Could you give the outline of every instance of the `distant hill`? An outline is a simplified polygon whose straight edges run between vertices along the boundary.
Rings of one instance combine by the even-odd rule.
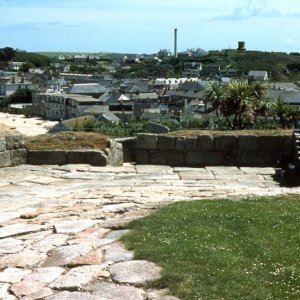
[[[158,65],[157,62],[152,63],[148,62],[138,65],[131,65],[132,68],[131,73],[135,72],[137,76],[141,74],[144,76],[162,76],[170,74],[173,76],[181,76],[183,67],[183,62],[188,61],[196,61],[204,64],[213,63],[220,65],[221,69],[225,70],[227,68],[236,69],[239,76],[247,75],[250,70],[268,71],[273,81],[300,83],[300,53],[290,53],[253,51],[225,49],[220,51],[209,51],[206,55],[202,55],[197,57],[179,57],[176,59],[169,57],[163,60],[162,64]],[[34,52],[17,51],[11,48],[7,47],[0,49],[0,67],[5,65],[8,61],[23,61],[32,64],[37,67],[49,66],[51,62],[55,61],[55,56],[62,55],[69,57],[78,54],[96,54],[85,52]],[[104,59],[113,60],[116,56],[126,55],[133,55],[122,53],[111,53],[97,52]],[[165,71],[173,65],[172,73]],[[120,76],[124,75],[125,70]],[[153,68],[154,72],[150,72]]]
[[[296,82],[300,80],[300,53],[294,53],[290,54],[278,52],[245,51],[231,50],[224,50],[222,51],[213,51],[199,60],[205,63],[216,63],[220,65],[222,69],[229,68],[233,68],[237,69],[239,75],[248,74],[249,70],[263,70],[268,72],[274,81],[291,81]]]

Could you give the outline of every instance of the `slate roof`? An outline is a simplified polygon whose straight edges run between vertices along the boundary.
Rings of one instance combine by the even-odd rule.
[[[282,98],[284,102],[289,104],[300,105],[300,91],[286,90],[269,90],[268,93],[269,96],[274,99],[274,101],[280,97]]]
[[[105,87],[97,83],[88,83],[86,84],[75,84],[69,89],[69,93],[78,94],[103,94],[108,90]]]
[[[291,82],[284,83],[278,82],[273,82],[275,83],[271,83],[270,86],[271,89],[275,89],[290,90],[299,90],[299,87],[295,84]]]
[[[101,105],[86,105],[88,106],[83,105],[78,107],[78,111],[82,114],[92,114],[99,115],[103,113],[103,111],[104,107]]]
[[[116,123],[120,122],[120,119],[113,113],[109,111],[107,112],[106,112],[102,114],[98,117],[98,120],[102,121],[101,120],[112,122],[118,122]]]
[[[264,78],[268,76],[268,72],[266,71],[260,71],[252,70],[254,71],[249,71],[248,75],[249,77],[260,78]]]

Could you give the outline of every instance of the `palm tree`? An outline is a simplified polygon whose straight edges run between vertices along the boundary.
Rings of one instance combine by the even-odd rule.
[[[212,110],[215,110],[218,118],[220,117],[220,113],[221,103],[223,102],[225,94],[225,90],[224,85],[221,84],[221,83],[213,81],[208,88],[206,92],[206,100],[210,102],[212,106]]]
[[[249,86],[247,81],[238,81],[236,80],[229,83],[226,88],[227,94],[225,104],[222,108],[222,112],[227,119],[231,116],[233,116],[233,120],[231,122],[231,127],[234,129],[238,128],[242,128],[245,121],[249,122],[253,122],[253,97],[250,92]]]
[[[275,104],[270,97],[267,96],[267,92],[268,88],[267,84],[254,81],[256,82],[251,82],[249,85],[251,95],[253,96],[254,104],[254,118],[256,119],[259,115],[264,116],[266,119],[269,112],[274,108]]]

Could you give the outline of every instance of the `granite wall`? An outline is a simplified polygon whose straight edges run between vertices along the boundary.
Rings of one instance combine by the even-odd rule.
[[[27,161],[27,152],[25,148],[25,140],[24,136],[17,133],[12,133],[10,134],[2,134],[0,137],[0,167],[4,167],[13,166],[26,163]]]
[[[219,165],[226,166],[275,166],[280,159],[284,151],[291,151],[292,145],[291,140],[293,138],[289,135],[268,135],[268,136],[248,134],[242,135],[233,135],[229,134],[221,135],[203,135],[195,137],[178,137],[170,135],[139,134],[136,139],[131,141],[132,147],[134,147],[133,153],[126,153],[127,158],[133,157],[137,164],[158,164],[174,166],[215,166]],[[128,152],[131,147],[127,146]]]

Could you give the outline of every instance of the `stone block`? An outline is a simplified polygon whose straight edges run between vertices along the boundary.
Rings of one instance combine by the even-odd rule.
[[[67,163],[67,155],[65,151],[61,150],[30,150],[32,151],[28,151],[27,158],[27,163],[35,165],[51,164],[54,165],[62,165]]]
[[[204,157],[204,159],[205,165],[210,166],[222,165],[223,157],[222,159],[223,153],[222,151],[206,151]]]
[[[6,167],[11,166],[11,160],[10,151],[3,151],[1,152],[0,153],[0,167]]]
[[[136,163],[139,164],[149,164],[149,151],[140,149],[137,149],[136,152]]]
[[[204,165],[205,162],[204,157],[205,159],[204,151],[187,151],[185,154],[185,161],[187,165],[191,165],[195,166]]]
[[[238,147],[239,151],[247,151],[251,150],[256,151],[258,150],[258,136],[254,135],[239,135],[238,138]]]
[[[137,137],[137,149],[144,149],[153,150],[157,149],[157,146],[158,136],[153,134],[138,134]]]
[[[113,166],[122,166],[123,164],[123,148],[122,144],[117,142],[113,140],[110,140],[110,148],[106,149],[107,155],[107,161],[108,165]]]
[[[70,164],[83,164],[87,163],[85,159],[85,156],[83,151],[81,150],[69,150],[66,152],[67,156],[67,163]]]
[[[22,164],[26,164],[27,162],[27,150],[25,149],[17,149],[15,150],[11,150],[11,165],[13,166]]]
[[[275,166],[277,158],[273,156],[273,154],[261,150],[255,151],[253,151],[249,150],[251,151],[246,151],[240,152],[238,158],[238,162],[237,162],[239,166],[247,166],[251,167],[264,166]]]
[[[25,139],[23,135],[8,135],[10,136],[6,136],[6,149],[9,150],[21,148],[25,148]]]
[[[183,166],[185,163],[184,153],[179,151],[168,151],[164,153],[164,159],[167,165],[170,166]]]
[[[284,135],[283,138],[283,146],[284,150],[289,151],[291,151],[292,147],[292,135]]]
[[[159,137],[158,135],[158,140],[157,147],[158,149],[169,150],[175,150],[176,148],[176,137],[172,136],[168,136],[160,135]]]
[[[122,144],[123,148],[123,162],[133,162],[136,160],[136,156],[135,151],[136,153],[137,143],[136,138],[116,138],[115,141]]]
[[[185,138],[179,137],[177,137],[175,142],[175,146],[176,150],[180,151],[184,151],[185,149]]]
[[[190,137],[185,139],[185,148],[188,152],[189,151],[197,150],[198,144],[198,142],[197,137]]]
[[[222,165],[227,166],[234,166],[238,165],[238,154],[240,154],[236,151],[226,150],[228,151],[223,151],[222,156]]]
[[[273,150],[271,151],[280,151],[280,153],[283,149],[283,145],[284,137],[279,135],[271,135],[269,136],[259,136],[258,139],[258,150],[262,150],[267,151],[271,149]]]
[[[84,155],[86,163],[87,163],[94,166],[107,166],[108,164],[107,157],[103,151],[97,150],[88,150],[83,152]]]
[[[0,137],[0,152],[2,152],[6,150],[6,138],[4,137]]]
[[[166,165],[165,152],[166,151],[155,151],[151,150],[153,151],[149,151],[149,164],[158,165]]]
[[[213,135],[200,135],[202,136],[198,136],[197,141],[197,149],[200,150],[213,150],[214,148],[214,139]]]
[[[229,150],[237,150],[238,148],[238,139],[236,135],[216,135],[215,137],[214,135],[214,140],[215,150],[220,150],[224,151]]]

